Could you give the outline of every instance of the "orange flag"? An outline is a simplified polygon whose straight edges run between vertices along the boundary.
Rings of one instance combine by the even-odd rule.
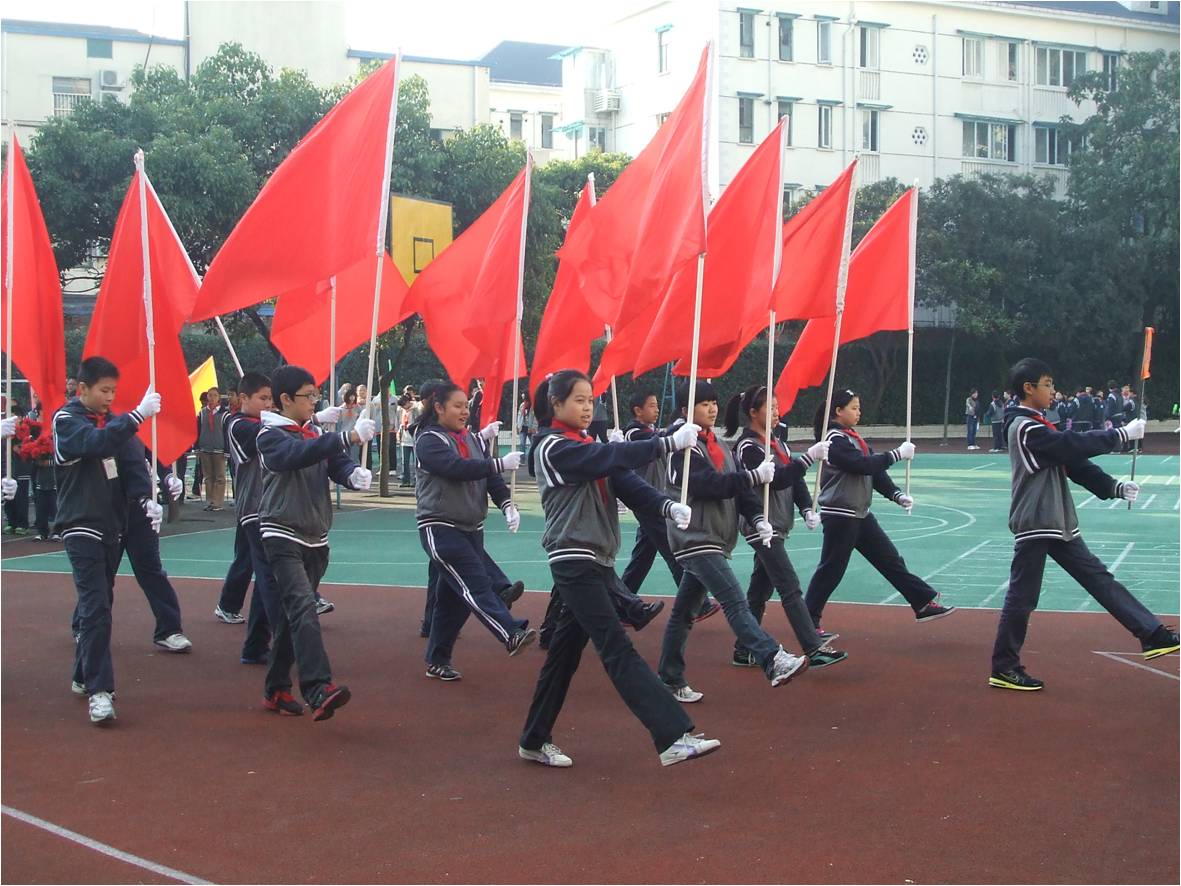
[[[1150,368],[1152,344],[1154,333],[1154,327],[1145,327],[1145,334],[1141,372],[1141,379],[1144,380],[1150,378]]]

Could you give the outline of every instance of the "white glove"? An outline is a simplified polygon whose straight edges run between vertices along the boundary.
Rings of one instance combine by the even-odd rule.
[[[349,476],[349,483],[355,490],[362,491],[366,491],[370,489],[372,482],[372,471],[362,467],[356,467]]]
[[[1135,502],[1139,496],[1140,486],[1136,483],[1132,481],[1123,481],[1119,497],[1130,502]]]
[[[159,413],[161,408],[161,395],[149,389],[145,394],[141,402],[138,406],[136,410],[144,419],[146,419]]]
[[[674,432],[671,436],[673,443],[674,449],[680,451],[696,444],[701,428],[697,425],[689,422],[684,424]]]
[[[520,513],[515,505],[510,504],[505,507],[503,512],[505,517],[508,530],[512,533],[516,533],[520,526]]]
[[[372,419],[364,418],[359,418],[353,428],[353,432],[359,443],[363,444],[372,440],[376,433],[376,424]]]
[[[807,454],[814,462],[821,461],[827,461],[827,458],[830,446],[830,441],[825,440],[815,443],[807,449]]]
[[[342,413],[342,408],[339,406],[329,406],[315,414],[316,421],[322,424],[335,424],[340,420]]]
[[[1137,418],[1127,423],[1124,427],[1128,440],[1138,440],[1144,437],[1146,426],[1145,420]]]
[[[676,502],[670,506],[669,512],[669,516],[673,521],[676,527],[681,530],[687,529],[691,520],[692,510],[690,506]]]
[[[500,457],[500,460],[503,472],[510,472],[515,471],[520,467],[523,457],[523,453],[519,451],[512,451]]]
[[[770,483],[774,479],[775,467],[775,463],[771,460],[766,460],[752,471],[759,485]]]
[[[911,496],[904,494],[900,494],[897,498],[897,504],[905,510],[909,511],[913,508],[914,500]]]
[[[625,436],[622,430],[617,428],[611,428],[607,434],[608,443],[620,443],[625,441]]]
[[[773,538],[774,533],[771,524],[764,519],[760,519],[756,524],[755,528],[764,547],[769,547]]]
[[[184,483],[174,474],[169,474],[165,479],[165,487],[171,499],[175,501],[180,499],[184,489]]]
[[[0,482],[0,490],[2,490],[2,494],[0,498],[5,501],[10,501],[14,499],[18,489],[18,484],[16,480],[11,478],[3,478]]]
[[[805,511],[803,516],[807,530],[815,530],[821,523],[821,519],[815,510],[810,508]]]
[[[162,525],[163,511],[162,506],[153,500],[149,499],[143,501],[142,505],[144,513],[148,518],[154,531],[159,534]]]
[[[900,460],[909,460],[914,458],[915,452],[915,445],[910,441],[905,441],[895,450]]]
[[[499,421],[494,421],[484,427],[479,433],[479,437],[487,443],[491,443],[498,437],[502,423]]]
[[[14,436],[18,418],[14,416],[0,420],[0,436],[5,438]]]

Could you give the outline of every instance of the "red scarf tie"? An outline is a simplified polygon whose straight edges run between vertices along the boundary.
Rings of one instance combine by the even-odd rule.
[[[582,444],[589,444],[595,441],[585,431],[577,429],[555,419],[551,422],[551,426],[557,430],[566,438]],[[599,478],[595,481],[605,506],[610,504],[610,497],[605,478]]]
[[[716,437],[711,430],[704,430],[699,433],[699,438],[705,441],[708,454],[715,469],[720,472],[724,470],[724,454],[722,449],[717,442]]]
[[[305,439],[314,439],[319,436],[316,432],[314,424],[310,421],[301,426],[293,424],[291,425],[281,425],[282,429],[294,434],[298,433]]]
[[[215,422],[214,420],[215,414],[213,409],[207,407],[208,411],[208,422],[210,430],[213,430],[215,427]]]
[[[449,432],[455,441],[457,445],[460,456],[465,459],[471,458],[470,449],[465,438],[467,432],[460,431],[458,432]]]
[[[788,464],[790,460],[786,452],[785,452],[777,439],[771,438],[770,446],[778,461],[783,464]],[[766,446],[766,438],[761,435],[756,434],[757,439]]]
[[[851,428],[845,428],[845,433],[851,437],[855,441],[856,441],[864,456],[869,457],[869,448],[866,442]]]

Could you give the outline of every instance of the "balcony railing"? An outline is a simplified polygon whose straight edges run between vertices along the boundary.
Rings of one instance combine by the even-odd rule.
[[[858,99],[868,101],[881,101],[880,71],[876,70],[860,69],[858,73],[858,88],[857,95]]]
[[[54,116],[69,116],[81,101],[91,97],[87,94],[61,93],[53,93],[53,112]]]

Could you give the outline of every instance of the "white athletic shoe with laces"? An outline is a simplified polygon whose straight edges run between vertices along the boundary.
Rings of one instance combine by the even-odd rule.
[[[186,653],[190,651],[192,647],[191,641],[182,633],[177,632],[170,635],[161,640],[155,640],[155,644],[173,653]]]
[[[669,766],[711,753],[720,747],[721,741],[714,739],[706,739],[703,733],[699,734],[686,733],[668,748],[659,754],[662,766]]]
[[[771,675],[771,686],[776,687],[790,681],[795,674],[807,666],[808,660],[806,656],[796,656],[787,652],[781,647],[773,659]]]
[[[700,702],[704,697],[703,693],[693,690],[690,686],[686,685],[677,689],[671,690],[673,695],[676,700],[684,704],[688,704]]]
[[[111,693],[105,692],[97,692],[89,697],[89,717],[92,723],[99,723],[116,720],[116,716]]]
[[[518,751],[520,758],[538,763],[542,765],[560,768],[566,768],[572,766],[573,762],[571,758],[563,753],[556,745],[550,742],[545,742],[539,750],[530,750],[519,746]]]

